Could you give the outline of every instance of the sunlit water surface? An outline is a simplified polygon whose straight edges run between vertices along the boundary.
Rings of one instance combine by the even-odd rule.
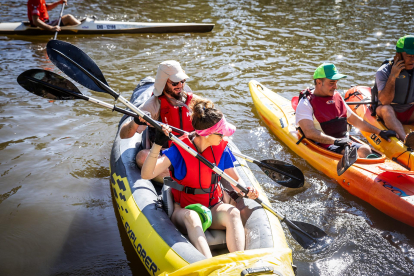
[[[292,219],[318,225],[335,239],[331,247],[315,254],[305,251],[286,233],[300,275],[414,275],[414,236],[412,228],[386,216],[365,202],[348,193],[333,181],[314,169],[275,137],[258,117],[248,90],[248,81],[255,79],[289,99],[311,84],[314,68],[326,61],[335,63],[340,72],[350,76],[338,83],[341,91],[353,85],[372,85],[374,73],[383,60],[392,56],[398,37],[412,33],[414,5],[412,1],[365,0],[335,1],[278,0],[270,1],[178,1],[95,0],[91,1],[71,0],[65,11],[79,17],[94,15],[101,19],[133,21],[216,23],[213,33],[198,34],[59,35],[58,39],[72,43],[83,50],[95,60],[111,86],[128,99],[139,80],[147,76],[155,76],[157,64],[170,58],[180,61],[190,78],[188,83],[197,94],[211,98],[238,128],[234,140],[243,153],[259,159],[274,158],[290,162],[301,169],[306,177],[305,188],[293,190],[276,185],[252,164],[252,169],[267,193],[274,207]],[[50,36],[31,37],[15,36],[0,36],[0,275],[147,275],[120,223],[113,205],[109,182],[109,156],[120,115],[85,101],[52,102],[29,93],[17,84],[16,77],[26,69],[41,68],[59,72],[48,59],[45,48]],[[0,0],[0,17],[3,22],[26,19],[26,1]],[[110,95],[92,92],[78,86],[82,93],[112,103]],[[50,13],[55,19],[59,12],[58,8]]]

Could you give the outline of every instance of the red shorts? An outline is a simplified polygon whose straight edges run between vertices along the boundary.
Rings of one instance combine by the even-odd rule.
[[[410,124],[410,119],[414,111],[414,105],[407,110],[403,112],[397,113],[399,112],[395,112],[396,116],[397,119],[403,124]]]

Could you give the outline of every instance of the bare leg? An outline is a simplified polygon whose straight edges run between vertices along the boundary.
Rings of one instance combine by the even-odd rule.
[[[361,158],[366,158],[369,154],[373,153],[372,152],[371,148],[367,145],[362,145],[357,151],[358,157]],[[341,152],[342,156],[345,152],[345,150],[342,150]]]
[[[368,155],[372,153],[371,148],[367,145],[363,145],[358,149],[357,154],[358,152],[358,157],[361,158],[366,158]]]
[[[381,106],[377,107],[376,111],[378,116],[382,118],[385,124],[390,130],[394,130],[398,135],[400,140],[404,141],[404,139],[406,136],[403,126],[399,120],[396,117],[395,113],[393,109],[390,105],[383,105],[385,106]]]
[[[181,208],[176,202],[174,205],[174,211],[172,215],[171,219],[175,226],[183,233],[187,233],[190,241],[202,254],[208,258],[212,258],[212,255],[205,236],[203,231],[201,221],[199,215],[195,211],[183,208]]]
[[[75,18],[75,17],[70,14],[65,14],[67,15],[63,15],[61,20],[62,20],[63,25],[67,26],[70,25],[76,25],[81,24],[81,22]]]
[[[211,209],[212,215],[212,222],[211,229],[226,229],[226,240],[228,248],[230,252],[241,251],[245,250],[245,234],[244,229],[240,215],[240,213],[238,209],[232,205],[223,203],[220,203]]]
[[[136,156],[136,162],[139,168],[141,168],[143,165],[150,151],[149,149],[144,149],[140,151],[139,151]],[[159,182],[159,183],[163,183],[164,176],[165,177],[166,177],[170,176],[169,171],[167,168],[166,170],[154,178],[153,180]]]

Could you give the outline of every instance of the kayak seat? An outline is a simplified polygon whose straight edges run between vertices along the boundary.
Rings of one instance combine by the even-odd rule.
[[[205,231],[205,235],[208,243],[211,249],[220,249],[225,248],[227,247],[226,242],[226,233],[224,230],[208,229]],[[167,214],[169,218],[171,218],[173,211],[174,202],[170,187],[166,185],[163,185],[162,192],[162,196],[163,208],[164,210]],[[188,235],[185,235],[187,239],[188,239]]]

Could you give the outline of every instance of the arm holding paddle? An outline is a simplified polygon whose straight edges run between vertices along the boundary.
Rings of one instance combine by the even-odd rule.
[[[142,133],[146,128],[146,126],[151,126],[141,117],[138,118],[134,118],[127,123],[123,124],[120,130],[120,135],[121,139],[125,139],[130,138],[136,133]],[[140,110],[144,112],[148,116],[155,120],[157,120],[159,116],[160,105],[156,97],[152,96],[144,103],[140,106]]]
[[[57,1],[53,3],[49,3],[51,4],[46,3],[46,7],[48,11],[52,10],[58,6],[58,5],[62,4],[67,5],[67,0],[59,0],[61,1]]]
[[[34,25],[35,25],[41,29],[50,31],[57,32],[61,30],[60,26],[51,26],[47,24],[41,20],[40,19],[38,15],[32,15],[32,20]]]
[[[395,137],[399,138],[395,131],[389,130],[381,130],[373,126],[365,121],[360,117],[358,116],[352,111],[352,115],[348,118],[348,122],[355,127],[363,131],[376,134],[381,136],[381,137],[389,142],[391,142],[391,137]]]

